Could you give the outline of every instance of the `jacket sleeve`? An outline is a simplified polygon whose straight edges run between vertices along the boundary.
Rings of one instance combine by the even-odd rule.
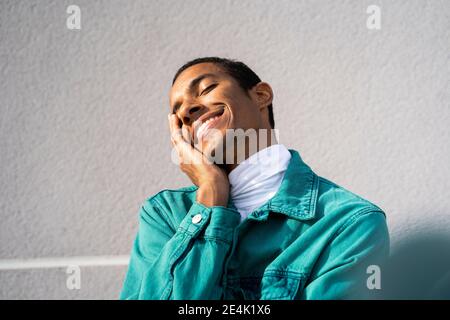
[[[316,300],[327,299],[375,299],[379,297],[382,284],[382,271],[389,254],[389,236],[384,214],[380,211],[365,211],[352,217],[338,232],[327,248],[321,255],[315,266],[315,278],[306,285],[300,298]]]
[[[128,269],[121,294],[119,299],[220,299],[222,295],[221,279],[225,263],[233,242],[235,228],[240,221],[240,214],[234,209],[219,206],[207,207],[195,201],[175,231],[169,224],[167,215],[171,213],[164,210],[155,199],[151,198],[142,207],[139,214],[139,229],[133,245]]]

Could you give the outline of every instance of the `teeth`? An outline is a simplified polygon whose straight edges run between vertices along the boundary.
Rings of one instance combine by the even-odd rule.
[[[219,116],[215,116],[215,117],[210,118],[205,121],[199,128],[197,131],[197,138],[201,137],[203,133],[203,132],[206,128],[206,127],[210,121],[212,121],[219,118]]]

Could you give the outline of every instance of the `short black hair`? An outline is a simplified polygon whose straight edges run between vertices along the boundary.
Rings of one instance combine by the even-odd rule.
[[[242,62],[230,59],[223,58],[217,57],[200,57],[187,62],[180,68],[179,68],[174,77],[172,83],[172,87],[178,77],[183,71],[191,66],[201,63],[212,63],[221,67],[224,71],[235,79],[243,90],[247,93],[247,91],[254,87],[258,83],[262,81],[255,72]],[[275,125],[274,121],[273,112],[273,106],[271,103],[268,107],[269,122],[272,129],[273,129]]]

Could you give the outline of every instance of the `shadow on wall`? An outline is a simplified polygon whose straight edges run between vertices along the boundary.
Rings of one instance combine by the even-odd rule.
[[[403,240],[399,245],[392,249],[389,261],[383,269],[382,278],[382,293],[383,299],[450,299],[450,235],[435,233],[426,235],[422,234]]]

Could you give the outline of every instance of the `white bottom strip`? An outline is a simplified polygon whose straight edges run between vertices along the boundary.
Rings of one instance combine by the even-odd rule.
[[[86,266],[127,266],[129,261],[129,256],[124,255],[122,256],[85,256],[63,257],[44,258],[24,259],[6,259],[0,260],[0,270],[12,270],[31,269],[54,268],[63,268],[74,265],[79,267]]]

